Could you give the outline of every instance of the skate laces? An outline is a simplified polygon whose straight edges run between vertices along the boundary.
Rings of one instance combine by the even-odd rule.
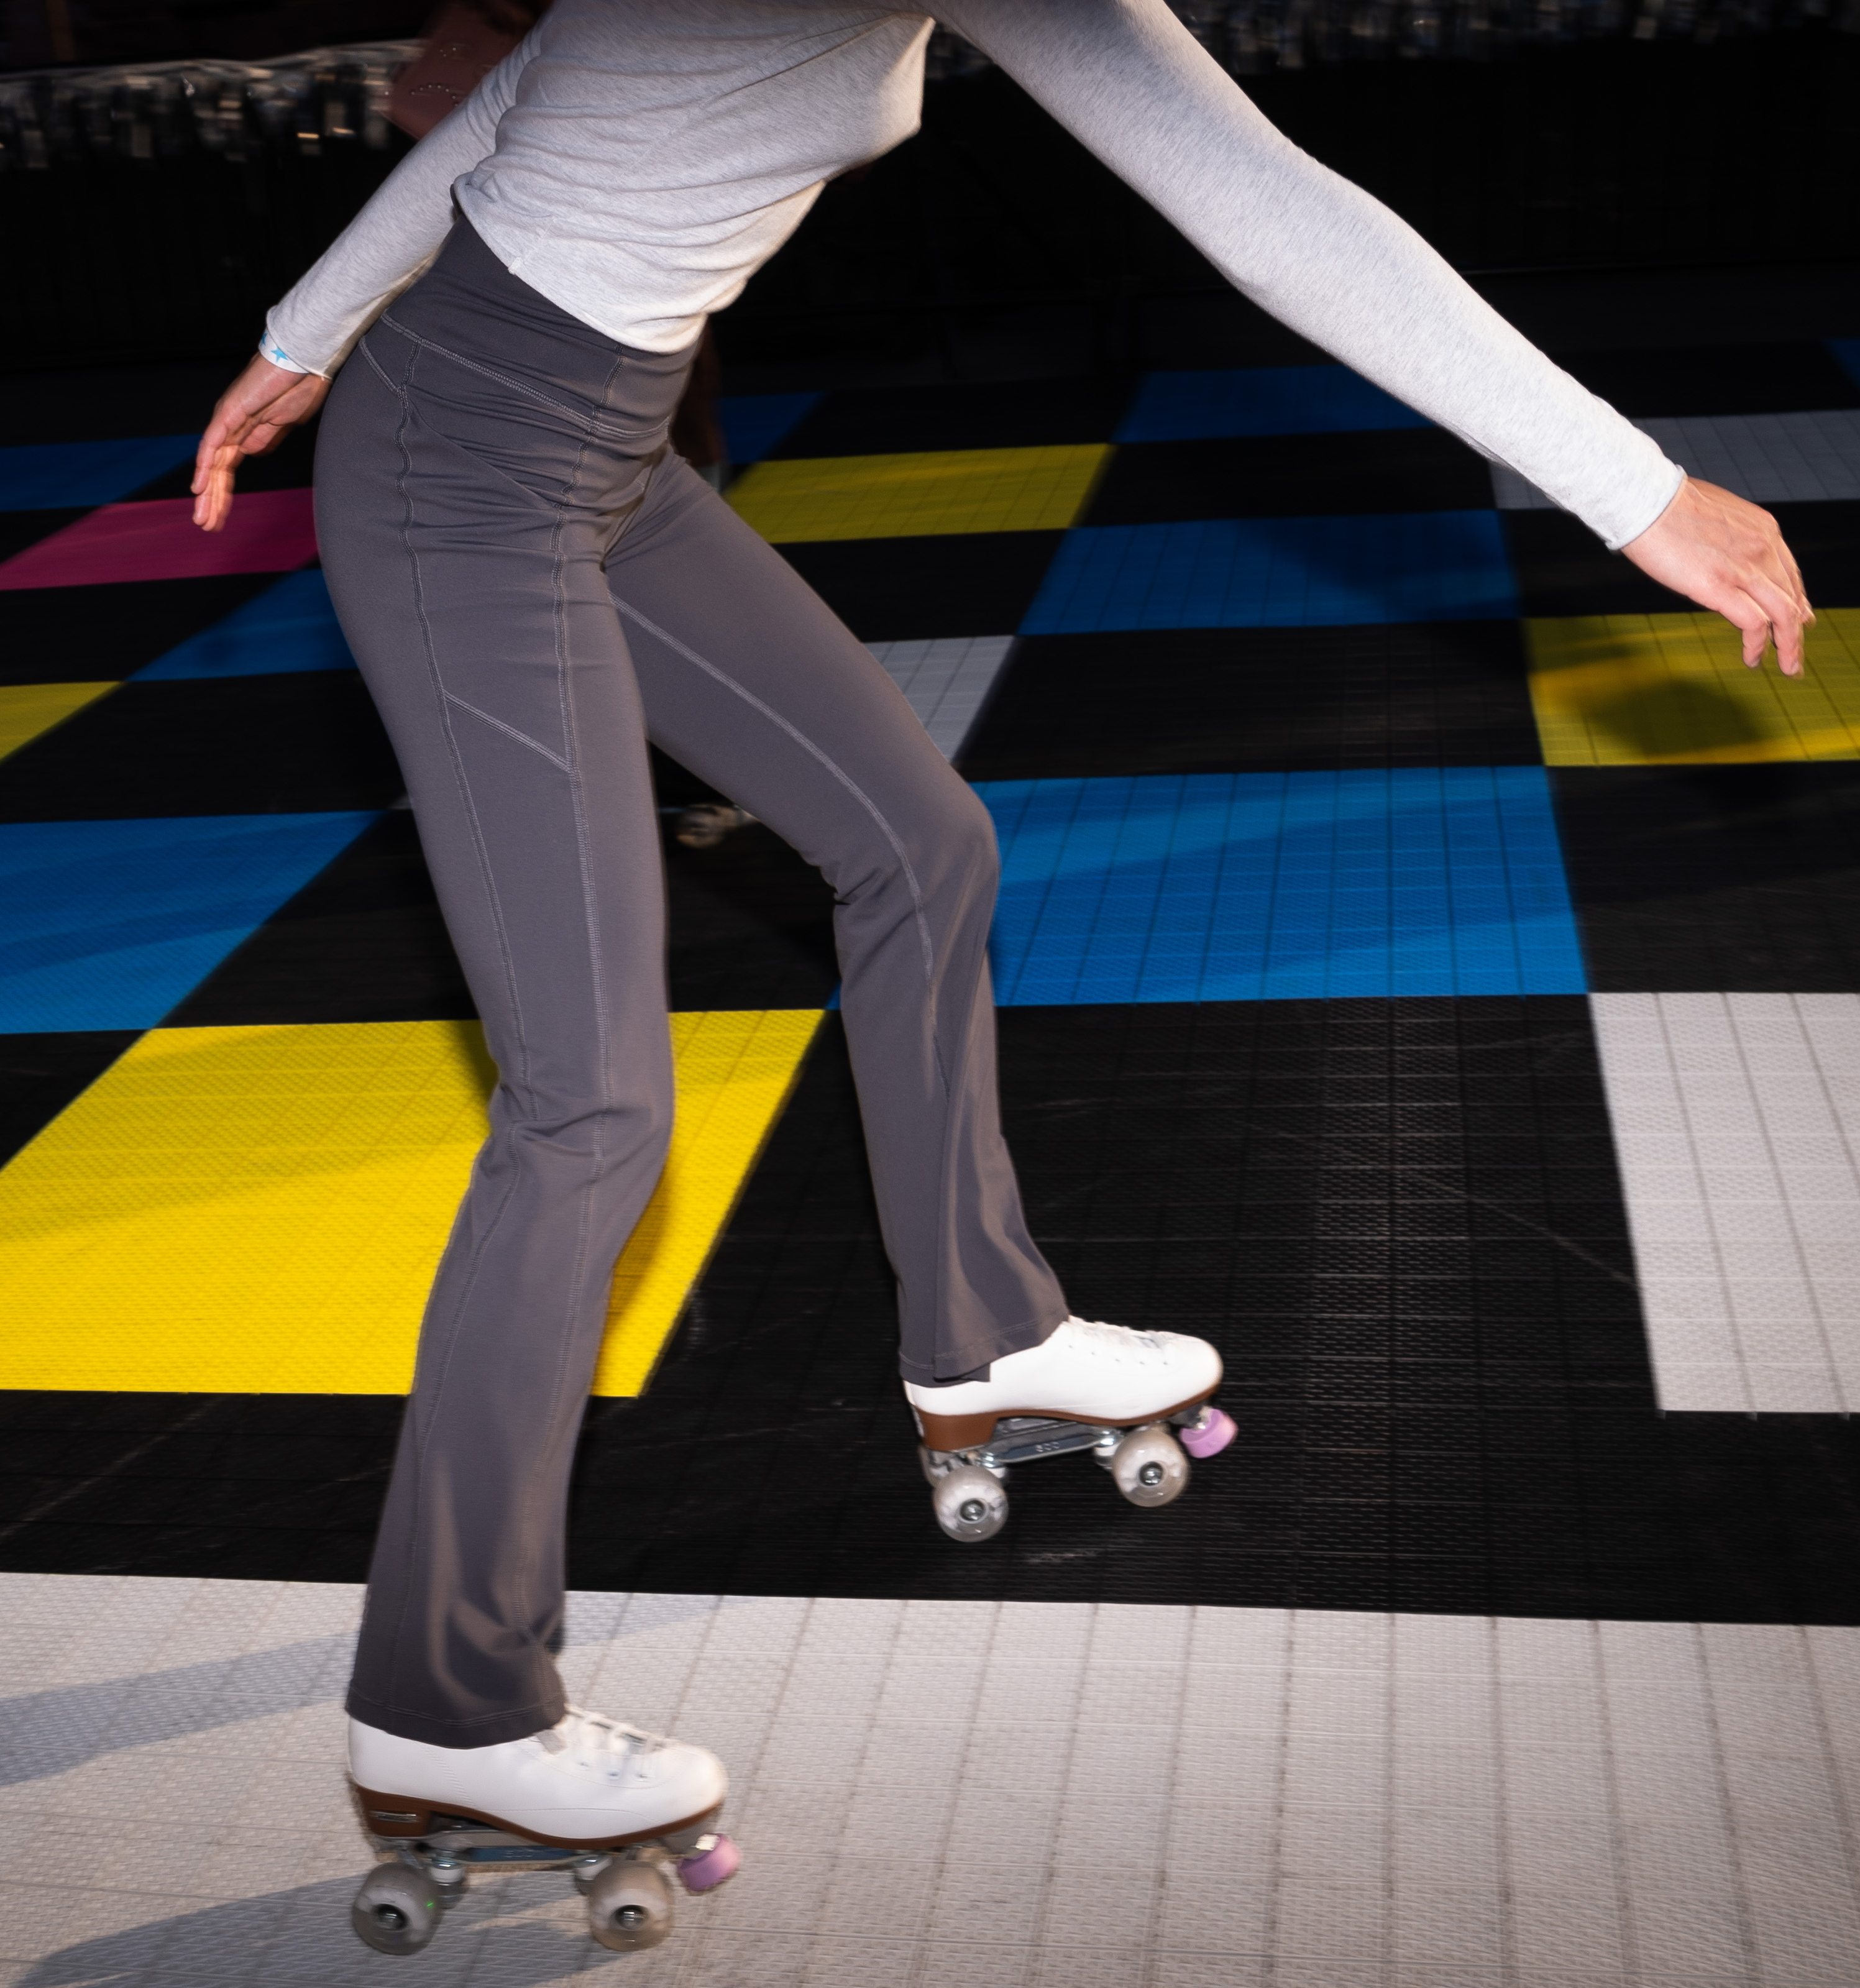
[[[571,1750],[590,1756],[615,1752],[622,1756],[621,1763],[631,1756],[648,1755],[664,1749],[669,1743],[666,1738],[617,1720],[569,1706],[557,1726],[538,1736],[550,1752]]]
[[[1104,1321],[1090,1320],[1074,1317],[1068,1321],[1079,1336],[1108,1351],[1127,1351],[1132,1344],[1152,1352],[1163,1351],[1163,1336],[1157,1332],[1126,1327]]]

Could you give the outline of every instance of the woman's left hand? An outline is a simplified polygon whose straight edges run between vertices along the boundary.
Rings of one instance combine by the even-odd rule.
[[[330,380],[316,374],[289,372],[259,357],[255,357],[219,401],[199,445],[191,489],[195,498],[192,521],[204,531],[222,530],[232,508],[235,474],[242,457],[269,453],[291,428],[310,418],[319,410],[330,388]]]
[[[1760,669],[1765,651],[1773,640],[1783,674],[1800,676],[1804,670],[1804,630],[1814,620],[1797,564],[1770,514],[1720,487],[1689,478],[1655,523],[1621,549],[1628,558],[1655,580],[1723,616],[1740,630],[1746,666]]]

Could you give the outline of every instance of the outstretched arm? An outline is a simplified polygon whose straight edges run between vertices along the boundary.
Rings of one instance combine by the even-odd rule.
[[[1179,228],[1244,295],[1487,456],[1515,469],[1654,576],[1739,622],[1748,652],[1759,609],[1786,672],[1798,670],[1807,600],[1773,519],[1740,499],[1688,481],[1650,438],[1556,366],[1482,300],[1412,229],[1374,198],[1300,151],[1267,121],[1160,0],[938,0],[938,17],[979,46]]]

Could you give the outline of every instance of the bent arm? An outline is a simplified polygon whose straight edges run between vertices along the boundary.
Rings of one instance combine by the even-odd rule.
[[[517,77],[531,55],[528,37],[487,75],[472,93],[413,148],[329,248],[269,313],[261,347],[263,357],[284,370],[330,376],[382,309],[417,279],[438,252],[454,221],[451,189],[455,181],[478,166],[494,149],[498,123],[513,100]]]
[[[1680,487],[1683,475],[1649,438],[1553,363],[1487,305],[1420,236],[1382,205],[1293,145],[1261,113],[1159,0],[941,0],[938,17],[982,48],[1094,152],[1169,219],[1243,295],[1486,455],[1517,471],[1618,549],[1660,517]]]

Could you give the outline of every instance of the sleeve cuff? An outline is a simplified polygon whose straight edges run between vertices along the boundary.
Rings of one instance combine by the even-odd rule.
[[[268,327],[262,336],[259,346],[259,354],[271,364],[282,370],[299,374],[307,374],[315,370],[294,360],[272,335]]]

